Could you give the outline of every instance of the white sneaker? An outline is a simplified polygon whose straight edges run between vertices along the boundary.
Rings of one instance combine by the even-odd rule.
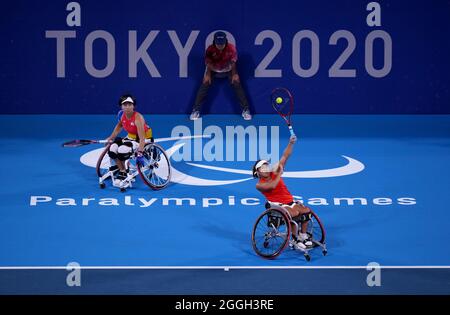
[[[313,244],[308,234],[306,233],[299,233],[299,241],[302,242],[304,246],[308,247],[312,247],[313,245]]]
[[[250,120],[252,119],[252,115],[251,115],[249,110],[247,109],[242,112],[242,117],[246,120]]]
[[[191,113],[190,118],[190,120],[196,120],[200,117],[200,113],[199,111],[195,111],[195,110]]]
[[[297,249],[303,250],[307,248],[307,247],[302,241],[298,240],[294,240],[294,247]]]

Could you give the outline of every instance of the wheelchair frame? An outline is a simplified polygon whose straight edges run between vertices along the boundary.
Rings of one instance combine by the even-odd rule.
[[[325,241],[326,232],[320,219],[315,212],[311,210],[312,217],[310,221],[313,229],[315,223],[320,227],[322,237],[321,240],[314,239],[313,231],[307,231],[308,235],[309,233],[314,247],[302,249],[295,246],[295,242],[292,237],[291,224],[295,225],[297,232],[299,228],[298,223],[293,220],[288,210],[274,203],[267,201],[266,205],[266,209],[258,218],[254,225],[252,233],[252,246],[256,253],[260,256],[267,259],[273,259],[280,255],[288,245],[292,249],[301,251],[307,261],[311,261],[310,251],[317,247],[321,247],[324,257],[328,252]],[[284,220],[287,224],[287,229],[288,235],[284,245],[282,245],[280,249],[273,254],[264,255],[260,253],[257,247],[255,239],[255,234],[258,224],[264,216],[269,215],[270,212],[274,210],[281,213]],[[272,223],[272,230],[270,233],[272,238],[272,234],[277,234],[279,226],[275,227]],[[300,201],[294,201],[298,204]],[[268,242],[266,238],[264,243]],[[265,238],[267,235],[266,231]]]
[[[106,146],[104,151],[101,154],[97,162],[96,168],[97,174],[99,181],[99,185],[102,189],[106,187],[105,180],[112,179],[112,185],[119,188],[121,192],[125,192],[127,188],[132,188],[135,181],[136,176],[140,175],[145,184],[154,190],[164,189],[169,184],[171,177],[171,166],[170,161],[165,152],[163,148],[159,145],[153,142],[149,139],[145,139],[145,150],[147,150],[147,146],[156,147],[164,155],[167,162],[168,172],[168,177],[166,181],[162,186],[158,186],[151,184],[146,180],[145,176],[142,172],[141,167],[138,162],[132,163],[131,161],[136,161],[136,152],[133,152],[130,158],[125,161],[125,165],[128,170],[128,174],[126,178],[118,183],[114,179],[114,174],[119,170],[114,170],[112,171],[108,169],[105,173],[101,173],[101,165],[103,160],[105,156],[108,152],[111,145]],[[114,165],[113,161],[110,157],[111,163],[109,164]],[[152,168],[155,165],[151,165]]]

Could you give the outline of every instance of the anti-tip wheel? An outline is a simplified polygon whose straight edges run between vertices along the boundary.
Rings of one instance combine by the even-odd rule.
[[[308,254],[304,254],[304,256],[307,262],[308,260],[308,263],[311,259],[310,255]]]
[[[323,250],[322,252],[324,257],[325,256],[327,255],[327,250]]]
[[[100,183],[100,185],[99,185],[101,189],[103,189],[107,186],[106,185],[105,183]]]

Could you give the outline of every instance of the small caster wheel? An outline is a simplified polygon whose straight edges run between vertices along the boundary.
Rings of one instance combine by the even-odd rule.
[[[308,260],[308,263],[311,259],[310,255],[308,254],[304,254],[304,256],[307,262]]]
[[[323,250],[322,252],[324,257],[325,256],[327,255],[327,250]]]
[[[127,190],[124,188],[120,188],[120,192],[125,192]]]
[[[267,242],[266,240],[263,244],[264,248],[267,248],[269,244],[268,240]]]
[[[107,186],[106,185],[105,183],[100,183],[100,188],[103,189]]]

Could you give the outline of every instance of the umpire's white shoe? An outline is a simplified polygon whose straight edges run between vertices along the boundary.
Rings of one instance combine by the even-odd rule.
[[[197,120],[200,116],[200,112],[195,110],[191,113],[190,118],[190,120]]]
[[[252,115],[251,115],[249,110],[247,109],[242,112],[242,117],[246,120],[250,120],[252,119]]]

